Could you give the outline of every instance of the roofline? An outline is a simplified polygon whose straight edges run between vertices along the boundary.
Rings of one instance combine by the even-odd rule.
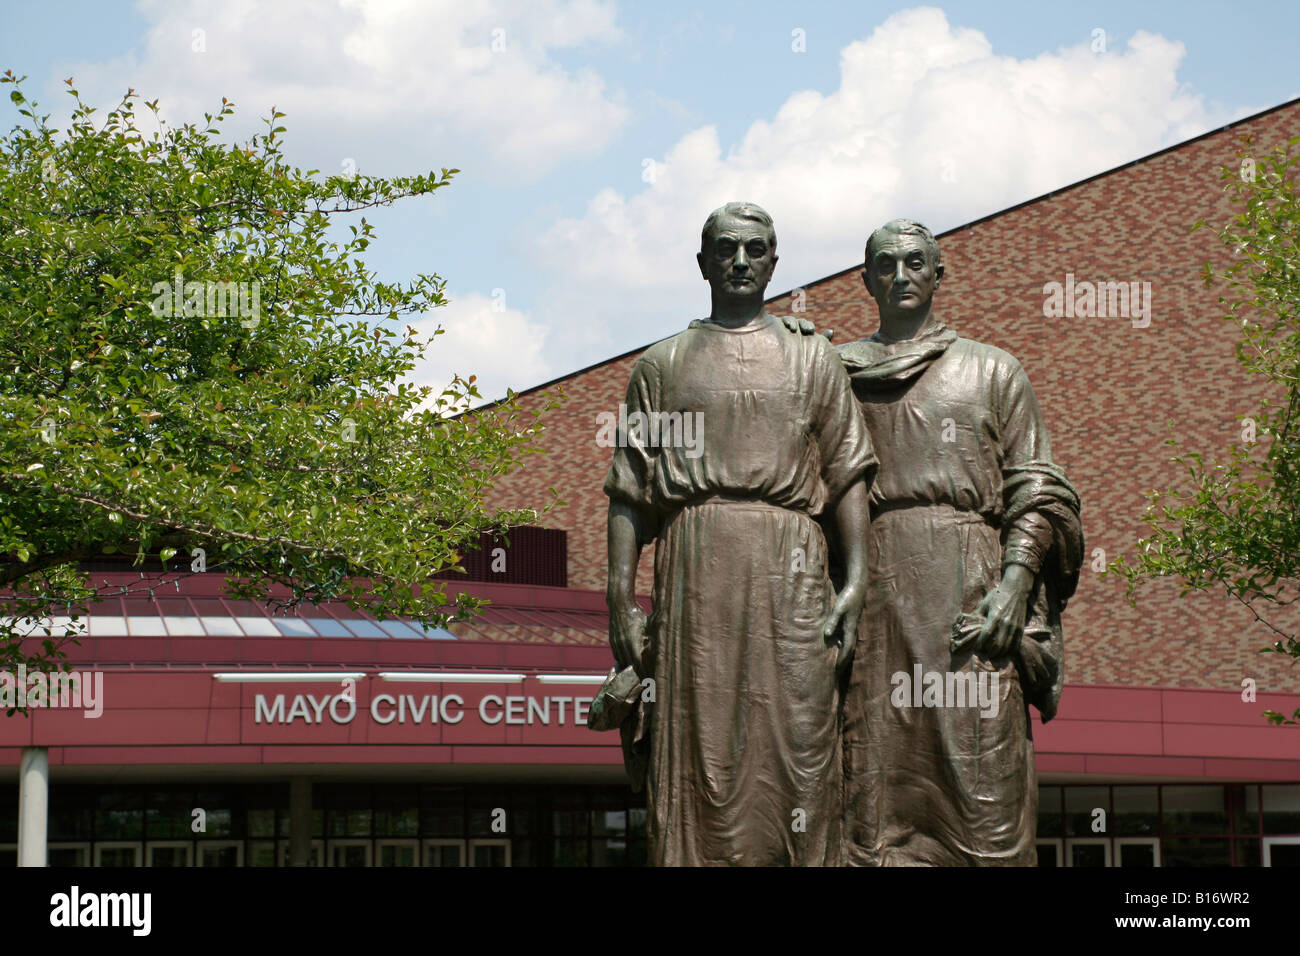
[[[1172,152],[1300,103],[1300,96],[1246,116],[1182,141],[1005,208],[943,231],[935,239],[943,238],[977,226],[995,218],[1088,184],[1105,177]],[[604,359],[515,393],[516,397],[527,395],[644,351],[663,339],[659,339]],[[790,295],[798,289],[805,289],[844,275],[861,267],[860,262],[765,299],[765,305]],[[475,410],[486,409],[505,401],[505,397],[480,405]]]

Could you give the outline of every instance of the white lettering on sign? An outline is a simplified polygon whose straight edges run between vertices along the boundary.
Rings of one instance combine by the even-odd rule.
[[[264,695],[258,694],[255,699],[255,723],[270,722],[284,722],[284,695],[276,695],[273,706],[267,707]]]
[[[455,699],[457,707],[463,707],[464,701],[459,695],[453,694],[449,694],[444,697],[440,709],[441,717],[444,723],[455,724],[460,722],[464,716],[464,712],[458,712],[453,719],[447,712],[447,705]]]
[[[307,723],[311,723],[311,717],[306,702],[307,695],[298,694],[295,698],[289,710],[288,717],[286,723],[292,724],[294,720],[301,716]]]
[[[502,723],[514,725],[564,726],[567,720],[574,726],[584,725],[592,699],[561,696],[509,696],[485,695],[478,704],[477,715],[483,724],[493,726]],[[278,694],[269,700],[259,692],[254,699],[254,723],[290,725],[299,719],[308,724],[323,724],[327,718],[337,724],[348,724],[356,717],[357,707],[354,694],[327,695],[319,699],[310,694],[296,694],[287,703],[285,694]],[[463,696],[456,694],[437,695],[385,694],[375,695],[368,708],[370,719],[377,724],[459,724],[465,717]]]
[[[330,714],[332,719],[335,723],[342,724],[350,723],[356,717],[356,707],[355,698],[351,693],[345,692],[334,697],[330,704]],[[340,717],[336,708],[340,703],[346,704],[348,709],[346,717]]]
[[[427,696],[424,697],[418,707],[414,698],[404,694],[404,699],[409,701],[409,710],[413,723],[420,723],[423,719],[424,714],[429,708],[431,698]],[[436,699],[432,710],[434,717],[433,722],[436,722],[436,716],[437,712]]]

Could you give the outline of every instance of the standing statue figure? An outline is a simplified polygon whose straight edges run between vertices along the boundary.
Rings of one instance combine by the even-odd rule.
[[[1036,705],[1045,722],[1055,715],[1063,683],[1062,609],[1076,587],[1083,547],[1078,496],[1052,458],[1045,425],[1027,375],[1014,357],[995,347],[958,337],[934,316],[931,300],[944,274],[939,247],[928,228],[908,220],[893,220],[871,234],[862,277],[880,312],[880,330],[869,338],[839,346],[881,464],[870,497],[869,586],[862,633],[845,698],[846,819],[845,862],[851,865],[1036,865],[1037,791],[1028,704]]]
[[[610,639],[616,662],[653,681],[646,770],[648,851],[654,865],[836,865],[841,862],[842,772],[839,677],[851,658],[865,591],[868,489],[877,465],[849,380],[831,345],[821,336],[792,335],[763,308],[763,295],[777,260],[775,231],[767,213],[751,203],[729,203],[708,216],[698,266],[712,289],[712,314],[646,350],[632,371],[614,459],[603,489],[611,500],[608,519]],[[656,541],[652,615],[647,622],[635,599],[635,575],[641,548]],[[845,542],[846,585],[836,594],[829,579],[826,540],[817,519],[823,513]]]

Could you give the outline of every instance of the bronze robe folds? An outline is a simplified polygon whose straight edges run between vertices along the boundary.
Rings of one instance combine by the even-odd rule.
[[[642,510],[657,526],[653,612],[647,626],[646,672],[656,680],[647,786],[649,858],[654,865],[835,865],[841,861],[842,763],[834,648],[819,633],[833,605],[825,539],[816,518],[859,478],[872,475],[877,461],[846,375],[831,346],[822,337],[792,335],[766,314],[750,326],[732,330],[703,321],[647,350],[635,367],[627,392],[628,423],[604,486],[607,495]],[[631,426],[636,412],[697,413],[703,440],[694,448],[653,443]]]
[[[1053,463],[1047,433],[1029,380],[1016,359],[998,348],[963,339],[939,325],[915,339],[891,344],[869,339],[839,347],[881,462],[872,490],[868,596],[845,707],[846,863],[861,865],[1034,865],[1037,795],[1028,703],[1052,718],[1064,679],[1060,611],[1075,588],[1082,551],[1078,497]],[[990,660],[953,640],[977,632],[983,620],[973,612],[1000,579],[1004,559],[1026,564],[1037,576],[1024,635],[1011,655]],[[930,706],[894,693],[902,674],[914,689],[925,674],[972,674],[991,690],[997,675],[996,715],[982,716],[979,706]]]

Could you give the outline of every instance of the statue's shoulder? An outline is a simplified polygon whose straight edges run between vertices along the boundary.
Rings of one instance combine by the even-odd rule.
[[[837,346],[820,333],[810,333],[792,330],[784,324],[782,317],[774,316],[775,320],[770,329],[794,360],[813,374],[843,374],[843,365],[840,352]]]
[[[850,341],[831,344],[831,347],[837,355],[853,354],[870,347],[873,341],[873,336],[867,336],[862,338]]]
[[[966,338],[959,335],[949,348],[954,357],[969,358],[991,365],[1000,372],[1011,375],[1024,373],[1019,361],[1009,352],[993,344]]]
[[[690,341],[695,335],[692,331],[697,323],[693,321],[689,327],[654,343],[645,349],[638,360],[638,364],[644,364],[660,368],[670,364],[673,358],[684,346],[688,346]]]
[[[873,335],[855,340],[831,345],[831,353],[849,370],[868,367],[883,357],[883,348],[875,339]]]

